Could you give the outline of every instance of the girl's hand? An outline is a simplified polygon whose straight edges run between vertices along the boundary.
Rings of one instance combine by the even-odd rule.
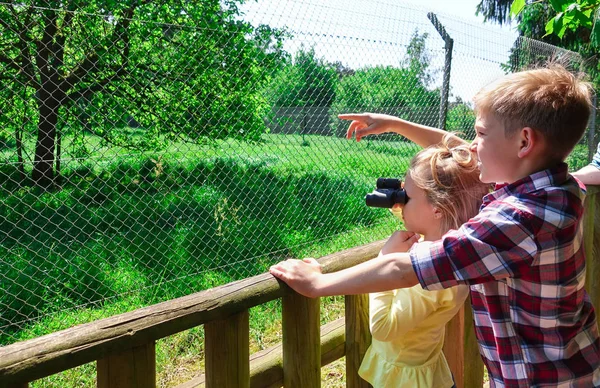
[[[411,248],[414,243],[418,242],[420,235],[416,233],[407,231],[395,231],[385,244],[381,251],[381,254],[398,253],[407,252]]]
[[[319,296],[319,288],[323,276],[320,264],[314,258],[306,258],[302,260],[290,259],[284,261],[270,267],[269,272],[274,276],[280,279],[297,292],[307,297],[313,298]]]

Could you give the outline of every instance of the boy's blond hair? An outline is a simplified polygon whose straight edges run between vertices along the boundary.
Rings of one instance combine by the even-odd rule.
[[[577,76],[566,70],[563,66],[552,63],[549,67],[518,72],[506,76],[480,90],[474,98],[475,108],[478,113],[492,114],[504,124],[506,136],[510,137],[522,128],[529,127],[541,133],[548,144],[550,158],[564,160],[584,134],[592,108],[591,97],[593,90],[591,84],[582,80],[582,76]]]
[[[480,182],[477,162],[466,143],[449,133],[444,138],[440,144],[428,147],[416,154],[411,161],[408,173],[417,187],[424,191],[429,202],[442,212],[441,232],[445,233],[451,229],[457,229],[463,224],[478,213],[483,197],[490,192],[491,185]]]

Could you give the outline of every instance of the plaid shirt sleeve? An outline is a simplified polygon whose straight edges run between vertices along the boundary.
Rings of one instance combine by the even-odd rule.
[[[499,201],[483,208],[479,214],[456,230],[449,231],[440,241],[415,244],[410,251],[412,265],[423,288],[433,290],[452,287],[458,284],[476,284],[511,277],[517,277],[529,270],[539,250],[534,235],[533,227],[536,219],[532,214]]]

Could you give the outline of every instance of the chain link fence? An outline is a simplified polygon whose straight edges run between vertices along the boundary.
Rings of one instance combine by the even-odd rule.
[[[337,120],[337,113],[368,111],[388,113],[427,125],[440,125],[473,138],[474,116],[470,99],[480,87],[506,73],[567,52],[550,46],[438,14],[434,19],[424,10],[382,1],[357,2],[352,9],[343,1],[261,1],[246,4],[208,0],[196,4],[176,2],[119,2],[110,10],[91,3],[45,2],[46,7],[31,6],[28,2],[0,4],[0,345],[180,296],[266,271],[270,264],[289,257],[319,256],[386,237],[399,225],[385,210],[366,208],[364,198],[380,176],[401,177],[418,148],[398,136],[380,136],[358,142],[345,140],[346,123]]]

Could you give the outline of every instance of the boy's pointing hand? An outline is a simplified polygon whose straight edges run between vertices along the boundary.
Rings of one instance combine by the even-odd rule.
[[[354,113],[350,114],[342,114],[338,115],[338,118],[351,121],[346,134],[347,139],[351,139],[354,134],[358,142],[361,138],[365,136],[385,133],[390,130],[389,126],[389,122],[394,120],[394,117],[389,115],[369,113],[357,114]]]

